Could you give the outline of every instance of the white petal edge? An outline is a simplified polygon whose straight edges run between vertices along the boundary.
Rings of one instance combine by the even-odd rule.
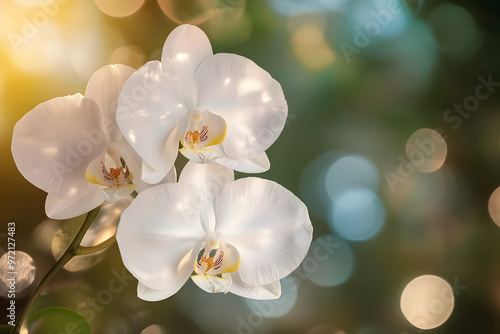
[[[123,213],[117,231],[116,237],[124,265],[141,283],[154,290],[178,290],[185,282],[193,270],[194,260],[205,236],[201,226],[199,210],[194,207],[192,203],[197,200],[196,188],[188,184],[169,183],[156,186],[142,191]]]
[[[96,102],[99,106],[102,114],[104,129],[109,141],[118,141],[122,136],[117,124],[116,123],[116,110],[118,97],[124,84],[131,74],[135,72],[135,69],[126,65],[117,64],[113,65],[106,65],[95,72],[90,79],[86,87],[85,96]]]
[[[135,151],[126,140],[122,137],[120,144],[120,148],[124,153],[127,158],[125,160],[128,167],[132,169],[133,175],[132,183],[137,186],[135,190],[138,193],[159,183],[169,183],[176,182],[177,179],[176,174],[176,170],[173,165],[166,175],[164,170],[160,171],[156,171],[146,164]],[[148,183],[143,181],[142,178],[143,177],[150,181],[155,181]]]
[[[52,194],[48,194],[46,199],[45,206],[46,215],[52,219],[67,219],[79,216],[88,212],[102,204],[104,200],[102,194],[102,186],[92,184],[89,189],[88,193],[84,196],[75,200],[67,200],[61,199]]]
[[[312,239],[312,227],[306,206],[292,193],[280,185],[272,181],[252,177],[237,180],[227,185],[216,200],[214,206],[217,225],[215,231],[225,243],[229,243],[236,247],[240,253],[241,259],[241,264],[238,272],[243,282],[250,285],[266,285],[283,278],[288,275],[298,267],[306,255]]]
[[[185,102],[190,110],[196,107],[198,98],[197,89],[194,77],[195,72],[202,62],[213,55],[212,48],[207,36],[201,29],[193,25],[185,24],[177,27],[170,33],[166,40],[163,48],[161,60],[162,64],[174,73],[180,90]]]
[[[166,71],[159,61],[150,61],[132,74],[124,85],[118,99],[118,104],[116,118],[117,123],[123,135],[140,156],[152,169],[166,173],[171,169],[178,152],[178,139],[174,130],[180,120],[189,111],[185,105],[174,76]]]
[[[96,157],[103,152],[107,144],[102,127],[101,113],[97,104],[90,99],[83,97],[80,93],[75,95],[55,98],[40,104],[18,121],[14,128],[11,148],[14,160],[21,174],[30,182],[37,187],[62,199],[71,200],[77,200],[86,195],[91,184],[85,177],[85,171],[89,163]]]
[[[281,85],[266,72],[252,61],[244,57],[232,54],[216,54],[205,61],[201,64],[195,75],[198,91],[198,110],[208,110],[223,117],[227,124],[227,133],[223,145],[225,153],[230,157],[239,159],[251,158],[268,149],[273,142],[277,139],[285,125],[288,109]]]
[[[182,286],[181,286],[176,290],[175,291],[169,290],[157,290],[151,289],[140,282],[138,282],[137,291],[137,296],[141,299],[147,301],[153,302],[163,300],[170,297],[178,291]]]
[[[237,159],[231,158],[224,154],[220,155],[214,160],[218,163],[236,171],[246,173],[261,173],[269,170],[270,166],[270,162],[265,152],[263,152],[252,158],[246,159]]]
[[[279,280],[266,285],[259,286],[255,286],[244,283],[241,279],[238,272],[230,274],[232,278],[232,283],[229,289],[229,292],[242,297],[247,298],[258,300],[269,300],[278,299],[281,295],[281,284]]]
[[[152,302],[157,301],[163,300],[170,297],[180,290],[180,289],[189,278],[189,274],[182,283],[182,279],[176,284],[169,286],[163,290],[158,290],[152,289],[145,285],[139,281],[138,283],[137,292],[138,297],[143,300]],[[193,252],[193,255],[190,260],[194,263],[196,256],[197,252]]]

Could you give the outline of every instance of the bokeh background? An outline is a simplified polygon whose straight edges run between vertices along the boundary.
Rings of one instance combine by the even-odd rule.
[[[180,23],[192,23],[202,28],[211,40],[214,51],[236,53],[252,59],[281,83],[289,105],[289,120],[279,139],[268,151],[272,169],[259,176],[276,181],[298,195],[309,207],[315,238],[304,264],[283,282],[283,296],[276,302],[254,302],[232,295],[209,295],[189,282],[173,298],[152,304],[136,298],[136,281],[125,272],[116,244],[104,252],[69,263],[50,284],[39,305],[57,305],[78,310],[89,320],[94,333],[117,334],[214,333],[395,334],[421,333],[403,314],[401,295],[407,284],[421,275],[436,275],[446,281],[452,289],[444,294],[440,289],[427,301],[428,309],[418,309],[408,317],[417,326],[445,322],[428,333],[500,333],[500,189],[500,127],[500,5],[498,1],[274,0],[4,0],[0,1],[0,185],[0,256],[6,252],[7,222],[16,221],[16,243],[18,267],[17,302],[21,306],[64,249],[83,218],[63,222],[47,220],[44,211],[45,193],[28,183],[17,171],[10,152],[12,130],[16,122],[36,105],[54,97],[83,92],[92,73],[108,63],[122,63],[138,68],[149,60],[158,59],[167,34]],[[122,206],[108,205],[85,241],[90,245],[112,235]],[[5,258],[1,259],[1,304],[6,305]],[[2,305],[1,324],[8,322]]]

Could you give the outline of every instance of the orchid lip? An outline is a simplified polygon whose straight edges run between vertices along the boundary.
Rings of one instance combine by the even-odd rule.
[[[215,293],[221,292],[226,293],[228,292],[232,281],[230,274],[232,272],[236,272],[239,268],[241,259],[238,251],[232,245],[213,240],[209,240],[203,247],[199,253],[194,265],[194,272],[197,274],[191,276],[192,279],[199,287],[208,292]]]
[[[204,111],[192,110],[179,122],[179,140],[183,148],[178,150],[189,159],[199,163],[207,163],[212,161],[211,156],[213,152],[213,147],[223,142],[225,139],[227,131],[227,124],[223,118],[209,111]]]
[[[103,199],[109,201],[117,201],[129,195],[135,190],[136,186],[132,183],[133,173],[126,162],[127,158],[121,153],[118,144],[114,143],[110,143],[105,152],[92,161],[88,166],[85,172],[85,176],[89,182],[105,186],[103,189]]]

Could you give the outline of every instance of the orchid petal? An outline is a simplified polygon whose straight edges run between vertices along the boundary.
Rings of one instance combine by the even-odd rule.
[[[25,115],[15,126],[12,141],[12,153],[16,164],[20,172],[26,179],[37,187],[62,199],[69,200],[78,200],[87,194],[91,185],[85,177],[85,171],[89,163],[103,152],[107,144],[101,124],[101,114],[98,106],[94,101],[77,94],[71,96],[54,98],[39,105]]]
[[[183,169],[179,178],[179,183],[184,183],[191,184],[197,187],[200,198],[199,205],[201,211],[202,223],[203,227],[206,232],[213,231],[215,227],[215,218],[213,214],[213,205],[214,199],[218,196],[225,185],[235,180],[233,170],[215,163],[201,164],[189,161]]]
[[[169,183],[160,185],[147,189],[140,193],[127,209],[123,212],[117,232],[117,240],[121,255],[125,266],[141,283],[154,290],[167,290],[174,293],[180,289],[192,272],[195,259],[205,234],[201,227],[199,210],[192,206],[198,200],[196,188],[188,184]]]
[[[171,296],[176,293],[179,289],[173,291],[173,289],[161,290],[155,290],[148,287],[140,282],[139,281],[137,288],[137,294],[140,299],[147,301],[152,301],[150,302],[159,301],[165,299]]]
[[[194,109],[197,104],[197,88],[194,78],[194,74],[196,70],[204,60],[212,56],[212,48],[207,36],[200,28],[188,24],[184,24],[174,29],[167,38],[163,48],[161,60],[162,64],[170,69],[174,74],[183,99],[189,109]]]
[[[215,163],[205,164],[200,164],[189,161],[184,167],[179,178],[179,183],[191,184],[197,187],[202,202],[213,202],[215,198],[219,195],[223,188],[228,184],[234,181],[234,174],[233,170],[221,165]]]
[[[285,277],[298,267],[306,255],[312,238],[312,227],[306,207],[296,196],[278,184],[274,182],[257,178],[244,178],[226,185],[214,203],[214,207],[217,224],[215,231],[225,243],[229,243],[237,248],[241,256],[241,264],[239,270],[239,274],[243,282],[250,285],[266,285]]]
[[[141,181],[146,184],[153,185],[157,184],[158,183],[163,179],[165,178],[168,173],[165,169],[157,170],[154,169],[150,166],[144,161],[143,160],[141,171],[142,171],[141,176]]]
[[[172,166],[177,155],[178,139],[175,129],[179,120],[188,113],[174,76],[167,72],[159,61],[150,61],[133,73],[124,85],[118,99],[117,116],[116,120],[120,129],[124,136],[145,162],[155,171],[162,171],[165,176]],[[157,179],[158,183],[163,177]],[[150,183],[147,179],[143,181]]]
[[[198,88],[198,110],[208,110],[223,117],[227,124],[227,135],[223,143],[224,151],[229,157],[240,159],[253,157],[267,149],[277,139],[285,124],[288,110],[286,101],[280,84],[265,71],[250,60],[241,56],[230,54],[217,54],[204,61],[196,72],[195,76]]]
[[[281,295],[281,285],[279,280],[266,285],[256,286],[251,285],[247,284],[242,281],[238,272],[234,272],[236,273],[231,273],[232,283],[229,288],[229,292],[245,298],[248,298],[258,300],[270,300],[279,298]]]
[[[148,188],[154,186],[154,184],[147,183],[142,180],[142,176],[147,174],[146,179],[156,181],[153,183],[171,183],[177,181],[176,170],[174,166],[169,170],[166,176],[164,175],[164,171],[157,172],[160,175],[154,175],[155,171],[150,168],[140,157],[125,139],[122,137],[120,144],[120,150],[128,167],[133,174],[132,183],[137,186],[135,191],[139,193]]]
[[[239,172],[248,173],[261,173],[267,171],[270,167],[270,163],[268,158],[265,152],[263,152],[252,158],[246,158],[237,159],[231,158],[222,153],[221,155],[214,159],[214,161],[229,168]]]
[[[133,180],[133,182],[137,187],[135,192],[139,193],[143,191],[156,185],[157,184],[152,184],[144,182],[141,178],[138,177]],[[155,183],[163,184],[166,183],[172,183],[176,182],[177,179],[175,166],[172,166],[171,170],[167,173],[167,175],[162,178],[161,181]],[[146,165],[145,166],[143,165],[141,169],[141,173],[150,173],[154,173],[154,171],[150,169],[145,171],[144,168],[151,168]],[[157,179],[157,177],[152,174],[148,174],[151,179]]]
[[[116,112],[118,96],[125,82],[135,70],[134,68],[124,65],[118,64],[116,65],[108,65],[103,67],[94,73],[87,85],[85,95],[86,97],[91,99],[99,105],[102,115],[105,133],[109,141],[118,141],[122,136],[116,123]]]
[[[88,193],[84,196],[75,200],[67,200],[59,198],[52,194],[48,194],[45,203],[45,210],[48,217],[52,219],[67,219],[79,216],[88,212],[102,204],[104,200],[102,194],[102,186],[92,184],[89,188]]]

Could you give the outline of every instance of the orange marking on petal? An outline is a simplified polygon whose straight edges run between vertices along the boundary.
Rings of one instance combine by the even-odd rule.
[[[120,175],[123,171],[123,168],[121,167],[117,168],[110,168],[110,174],[112,179],[114,180],[118,180]]]
[[[185,138],[185,141],[191,146],[192,146],[200,142],[200,138],[199,131],[195,130],[196,131],[187,131]]]

